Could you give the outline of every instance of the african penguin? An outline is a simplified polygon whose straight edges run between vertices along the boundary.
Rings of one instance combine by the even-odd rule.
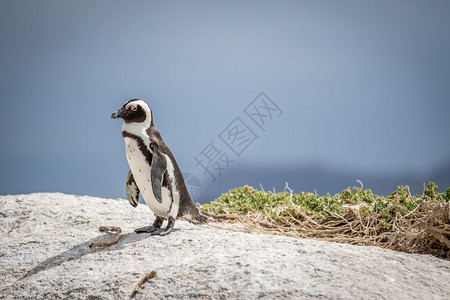
[[[168,235],[173,228],[177,218],[182,217],[193,223],[201,224],[207,222],[207,218],[202,214],[189,196],[182,174],[171,152],[164,142],[159,132],[153,124],[153,115],[149,105],[142,99],[131,99],[111,115],[112,119],[122,118],[124,122],[122,128],[122,135],[125,142],[127,160],[130,168],[126,181],[126,191],[127,199],[134,208],[138,205],[139,196],[141,193],[147,205],[154,213],[156,218],[152,226],[135,229],[135,233],[151,233],[151,235]],[[168,220],[167,228],[161,228],[164,219]]]

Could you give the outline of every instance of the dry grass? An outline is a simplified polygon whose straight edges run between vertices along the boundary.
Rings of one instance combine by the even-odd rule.
[[[398,187],[397,191],[386,197],[374,195],[370,190],[363,190],[362,182],[360,188],[347,189],[333,197],[329,195],[322,197],[309,193],[294,194],[286,183],[286,192],[276,194],[269,192],[260,191],[248,186],[232,190],[211,203],[202,206],[202,211],[217,221],[239,222],[243,226],[245,231],[272,233],[295,237],[312,238],[336,242],[377,246],[410,253],[417,253],[430,254],[446,259],[450,258],[450,188],[446,189],[447,194],[437,193],[437,186],[432,183],[425,187],[423,196],[412,196],[407,186]]]

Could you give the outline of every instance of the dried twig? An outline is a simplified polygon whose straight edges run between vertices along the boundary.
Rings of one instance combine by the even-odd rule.
[[[89,247],[91,248],[96,247],[105,247],[110,246],[118,242],[119,241],[119,237],[122,231],[120,227],[116,227],[112,226],[113,227],[104,226],[100,226],[99,229],[99,231],[105,232],[103,231],[111,232],[115,232],[115,233],[114,237],[110,240],[102,242],[95,242],[91,243]]]
[[[147,274],[139,281],[134,290],[132,294],[131,293],[131,298],[134,298],[138,292],[142,284],[146,282],[148,280],[156,276],[156,272],[157,271],[153,270],[151,272]]]
[[[426,229],[426,231],[430,233],[433,237],[439,240],[440,242],[444,244],[450,249],[450,241],[444,236],[443,231],[439,228],[434,227],[432,226],[428,226]]]
[[[216,214],[212,212],[205,212],[206,215],[212,217],[214,222],[215,219],[236,220],[238,220],[242,218],[243,217],[235,214],[224,214],[222,215]]]

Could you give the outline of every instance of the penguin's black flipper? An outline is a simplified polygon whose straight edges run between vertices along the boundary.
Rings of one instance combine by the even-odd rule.
[[[135,208],[138,204],[139,199],[140,191],[135,181],[132,173],[130,169],[127,176],[126,185],[126,192],[127,198],[130,204]]]
[[[151,166],[151,175],[152,187],[155,198],[160,203],[162,202],[162,198],[161,194],[163,175],[166,170],[167,166],[167,162],[165,157],[161,153],[156,145],[153,142],[150,146],[153,151],[153,156]]]

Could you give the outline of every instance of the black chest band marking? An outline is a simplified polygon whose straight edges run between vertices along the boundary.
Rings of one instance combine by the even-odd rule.
[[[136,141],[139,149],[144,156],[148,164],[151,166],[151,164],[153,157],[152,153],[149,151],[144,142],[142,138],[138,136],[125,131],[123,131],[122,134],[123,138],[127,137],[132,139]]]

